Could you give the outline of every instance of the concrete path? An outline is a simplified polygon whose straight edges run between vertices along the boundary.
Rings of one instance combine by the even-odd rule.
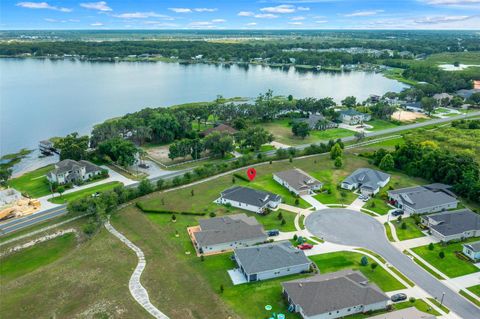
[[[138,258],[138,263],[130,279],[129,284],[129,289],[131,294],[136,301],[150,314],[155,318],[160,319],[167,319],[169,318],[158,309],[150,302],[148,293],[146,289],[141,285],[140,278],[142,273],[146,266],[146,262],[143,251],[138,247],[136,246],[123,235],[119,232],[107,221],[105,224],[105,228],[112,234],[119,239],[135,252]]]
[[[302,195],[301,198],[311,205],[317,210],[319,210],[327,208],[327,206],[321,203],[317,200],[311,195]]]
[[[351,204],[346,207],[349,209],[356,210],[360,211],[366,203],[364,201],[357,197]]]
[[[402,251],[416,247],[423,246],[427,245],[431,243],[438,243],[439,241],[435,238],[432,236],[424,236],[426,237],[421,237],[408,240],[400,241],[393,244],[401,251]]]

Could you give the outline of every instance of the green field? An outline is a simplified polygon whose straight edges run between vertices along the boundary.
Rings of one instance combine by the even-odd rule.
[[[373,129],[367,129],[370,131],[376,131],[388,129],[393,128],[398,126],[400,125],[389,121],[377,119],[375,119],[364,123],[373,126]]]
[[[434,244],[434,250],[429,250],[428,245],[414,248],[411,250],[413,251],[432,265],[449,277],[452,278],[473,273],[480,271],[477,267],[470,262],[459,258],[455,254],[455,252],[462,252],[462,243],[453,243],[443,247],[439,244]],[[445,258],[441,259],[439,255],[440,250],[445,253]],[[479,239],[477,238],[471,238],[466,242],[476,241]]]
[[[427,57],[426,61],[431,62],[438,64],[453,64],[454,62],[458,62],[462,64],[478,65],[480,60],[480,52],[456,52],[448,53],[444,52],[446,53],[441,53],[433,54]]]
[[[13,188],[34,198],[37,198],[51,194],[49,185],[45,175],[54,168],[53,165],[49,165],[38,169],[24,174],[20,177],[11,179],[8,181],[8,185]]]
[[[121,182],[115,182],[111,182],[84,189],[66,194],[52,198],[47,201],[57,204],[62,204],[91,195],[96,193],[105,191],[110,190],[118,186],[123,185]]]
[[[379,265],[373,272],[369,266],[371,265],[363,266],[359,263],[363,255],[360,253],[341,251],[343,252],[328,253],[314,256],[309,256],[311,260],[316,263],[319,268],[321,273],[327,273],[347,269],[352,269],[361,271],[368,279],[379,286],[385,292],[398,290],[407,288],[397,280]]]
[[[467,288],[467,289],[475,294],[480,297],[480,284],[478,285],[477,285]]]
[[[406,218],[402,218],[402,222],[398,223],[396,219],[391,221],[392,223],[395,227],[398,238],[402,241],[402,240],[406,240],[425,236],[425,234],[421,232],[420,228],[416,225],[414,219],[410,217]],[[407,225],[407,229],[402,229],[401,225],[404,223]]]

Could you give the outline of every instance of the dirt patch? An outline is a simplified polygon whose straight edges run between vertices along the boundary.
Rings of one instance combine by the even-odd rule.
[[[397,111],[393,113],[391,117],[393,120],[397,120],[403,122],[409,122],[414,121],[418,119],[428,118],[428,116],[424,114],[416,112],[406,111],[401,110],[403,111]]]
[[[276,148],[276,149],[283,148],[288,148],[292,146],[285,144],[279,142],[273,141],[272,142],[268,144],[270,145]]]
[[[149,147],[146,151],[149,156],[154,159],[162,162],[170,160],[168,156],[169,152],[169,145],[163,145],[165,146],[161,146],[150,148]]]

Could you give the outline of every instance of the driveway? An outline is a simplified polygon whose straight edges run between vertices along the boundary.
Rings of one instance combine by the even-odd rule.
[[[397,249],[387,240],[383,225],[370,216],[350,209],[333,208],[318,211],[311,214],[306,218],[305,223],[306,228],[315,236],[323,238],[327,241],[339,244],[366,248],[379,254],[404,274],[416,284],[434,297],[441,299],[443,293],[445,293],[444,304],[463,319],[476,319],[480,318],[480,309],[475,306],[439,281]]]

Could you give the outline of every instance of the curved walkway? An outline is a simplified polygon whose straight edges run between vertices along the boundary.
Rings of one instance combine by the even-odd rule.
[[[150,302],[147,290],[143,287],[140,281],[140,278],[143,271],[145,269],[146,263],[145,257],[143,252],[140,248],[136,246],[123,235],[119,232],[107,221],[105,224],[105,228],[112,234],[119,239],[135,252],[138,258],[138,263],[129,281],[129,289],[131,294],[136,301],[149,313],[154,317],[158,319],[167,319],[169,318],[158,309]]]

